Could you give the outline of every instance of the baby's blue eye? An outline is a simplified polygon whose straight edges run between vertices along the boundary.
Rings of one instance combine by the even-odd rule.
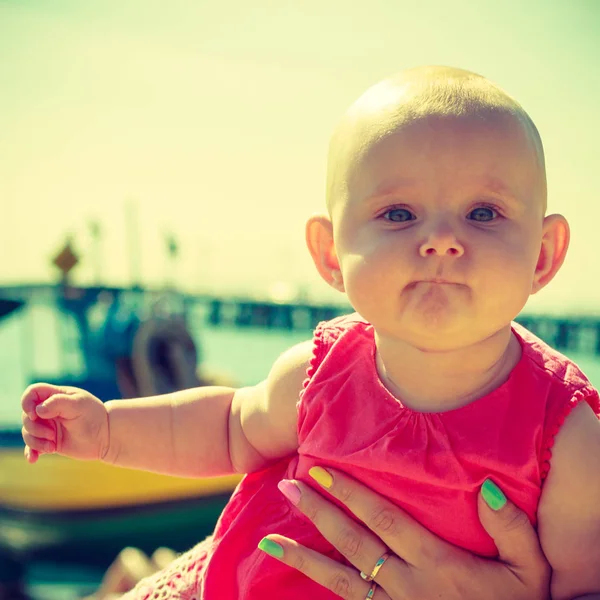
[[[401,208],[397,208],[386,211],[382,216],[387,220],[393,222],[403,222],[413,220],[414,216],[406,209]]]
[[[483,222],[489,221],[494,219],[497,214],[495,210],[489,207],[478,207],[471,212],[470,215],[474,215],[472,219],[476,221]]]

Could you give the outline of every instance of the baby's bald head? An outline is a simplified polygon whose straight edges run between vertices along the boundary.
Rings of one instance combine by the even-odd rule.
[[[543,146],[538,131],[530,117],[520,105],[500,88],[480,75],[465,70],[448,67],[428,66],[406,70],[371,87],[351,105],[338,124],[332,137],[329,150],[326,201],[330,215],[339,199],[347,198],[349,174],[375,142],[382,140],[403,127],[428,118],[462,118],[487,122],[493,120],[510,119],[523,131],[531,147],[532,168],[536,169],[539,182],[536,195],[542,204],[544,215],[546,208],[546,182]]]

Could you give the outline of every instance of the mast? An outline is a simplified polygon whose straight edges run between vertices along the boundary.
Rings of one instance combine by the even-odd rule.
[[[140,251],[139,242],[139,225],[137,215],[137,203],[131,199],[126,202],[125,211],[126,209],[126,227],[129,250],[130,270],[131,284],[133,288],[141,289],[141,283]]]
[[[100,288],[102,279],[102,249],[101,245],[102,237],[102,229],[98,220],[94,219],[89,221],[88,225],[92,241],[93,250],[94,274],[95,285]]]

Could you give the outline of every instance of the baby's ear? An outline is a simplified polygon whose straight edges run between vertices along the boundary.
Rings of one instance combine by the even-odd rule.
[[[570,236],[570,229],[565,217],[559,214],[553,214],[545,217],[543,225],[541,246],[533,281],[531,294],[535,294],[547,285],[554,277],[564,262],[569,244]]]
[[[316,215],[309,218],[306,225],[306,242],[310,253],[317,269],[322,278],[333,288],[341,292],[345,291],[341,270],[335,249],[333,235],[333,228],[331,220],[326,215]]]

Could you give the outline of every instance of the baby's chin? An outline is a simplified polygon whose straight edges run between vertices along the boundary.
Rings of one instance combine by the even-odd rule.
[[[434,340],[441,337],[457,336],[463,337],[472,323],[472,313],[466,303],[456,299],[449,299],[443,296],[438,298],[421,298],[416,302],[410,303],[403,312],[401,323],[408,331],[428,339]]]
[[[403,315],[403,319],[385,331],[378,332],[381,337],[394,338],[420,351],[430,353],[450,352],[463,349],[480,341],[474,333],[469,315],[463,315],[449,314],[443,311],[438,311],[435,315],[419,314],[414,315],[407,314]]]
[[[510,323],[504,324],[498,316],[491,317],[479,326],[470,311],[466,311],[462,314],[439,314],[434,318],[417,317],[413,315],[399,323],[392,335],[411,347],[421,352],[430,354],[460,352],[466,357],[469,351],[480,352],[481,348],[496,339],[501,344],[504,337],[496,338],[503,331],[510,328]]]
[[[471,345],[473,340],[454,331],[440,331],[439,329],[435,331],[426,331],[411,332],[411,335],[407,335],[405,339],[413,348],[423,353],[432,354],[447,353],[457,351],[465,348]]]

